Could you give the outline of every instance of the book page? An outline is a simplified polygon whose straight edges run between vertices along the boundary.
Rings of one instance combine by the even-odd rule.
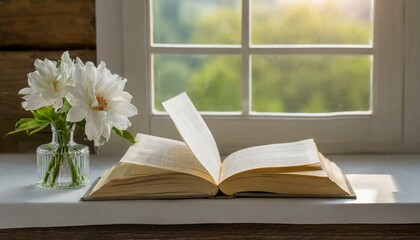
[[[220,179],[219,183],[231,176],[238,173],[249,170],[263,168],[286,167],[290,167],[314,164],[320,164],[317,147],[312,139],[311,139],[290,143],[275,144],[253,147],[245,149],[235,152],[227,157],[223,162]]]
[[[321,161],[322,167],[332,181],[336,183],[340,188],[351,195],[355,195],[345,176],[345,175],[342,171],[335,163],[331,161],[320,153],[319,152],[319,157]]]
[[[215,184],[216,183],[211,176],[198,160],[185,143],[179,141],[142,134],[138,134],[136,137],[137,142],[131,146],[123,157],[120,162],[126,162],[145,166],[154,167],[165,169],[197,176]]]
[[[196,157],[212,176],[215,182],[217,182],[219,178],[221,163],[220,155],[215,141],[211,133],[203,119],[185,92],[177,96],[162,103],[165,109],[168,113],[186,144],[188,145]]]

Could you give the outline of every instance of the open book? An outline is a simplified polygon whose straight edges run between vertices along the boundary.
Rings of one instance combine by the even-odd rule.
[[[326,158],[318,152],[315,142],[311,139],[291,143],[273,144],[248,148],[235,152],[228,156],[222,161],[215,141],[210,131],[202,118],[186,94],[183,93],[163,103],[163,105],[183,138],[184,142],[142,134],[136,136],[137,143],[131,146],[118,164],[107,170],[85,195],[84,200],[137,199],[190,198],[225,196],[256,196],[269,197],[273,196],[318,197],[356,197],[346,177],[336,164]]]

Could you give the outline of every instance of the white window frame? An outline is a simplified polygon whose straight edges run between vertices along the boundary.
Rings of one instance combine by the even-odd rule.
[[[226,154],[238,149],[250,146],[279,142],[286,142],[311,137],[315,139],[321,151],[325,153],[403,152],[419,152],[420,136],[420,103],[420,97],[416,90],[420,91],[420,84],[418,80],[420,65],[420,32],[418,27],[420,8],[420,1],[412,0],[376,0],[374,6],[374,20],[375,24],[373,48],[361,48],[356,51],[361,54],[373,54],[373,60],[372,109],[371,114],[364,113],[307,115],[294,114],[273,116],[259,116],[249,115],[249,105],[243,104],[244,115],[236,116],[204,114],[204,118],[211,130],[222,154]],[[139,116],[132,119],[133,123],[132,131],[179,139],[179,135],[168,116],[152,113],[151,54],[171,51],[179,53],[179,48],[169,48],[162,46],[151,47],[149,34],[150,30],[148,13],[149,1],[127,0],[118,1],[112,0],[96,0],[97,31],[97,50],[98,60],[104,60],[112,71],[121,74],[129,80],[125,88],[134,96],[133,102],[139,109]],[[337,45],[336,47],[316,48],[302,46],[280,47],[274,50],[279,53],[346,53],[346,49]],[[247,58],[249,51],[259,51],[263,54],[265,49],[249,49],[248,16],[243,16],[243,64],[249,64]],[[184,53],[203,53],[204,46],[180,48]],[[223,46],[215,50],[206,50],[210,53],[237,52],[234,48]],[[247,104],[250,89],[247,84],[243,84],[243,102]],[[243,12],[249,12],[248,6],[249,0],[243,0]],[[113,139],[109,145],[119,146],[122,141]],[[244,79],[249,79],[249,72],[245,71],[242,74]],[[110,153],[121,148],[108,147]],[[243,69],[249,69],[246,65]]]

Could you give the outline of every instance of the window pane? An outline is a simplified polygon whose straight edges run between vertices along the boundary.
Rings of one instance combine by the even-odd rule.
[[[291,56],[252,56],[252,111],[259,112],[315,113],[322,113],[348,111],[365,111],[370,110],[370,87],[371,65],[371,56],[341,56],[333,55],[321,56],[309,55]]]
[[[180,55],[156,54],[153,56],[154,62],[154,92],[155,110],[159,111],[163,111],[162,102],[184,91],[186,91],[199,111],[241,111],[241,60],[239,56],[191,55]]]
[[[252,0],[251,4],[252,12],[252,43],[257,44],[370,44],[372,41],[372,8],[373,4],[372,0],[270,0]]]
[[[213,0],[200,1],[194,0],[152,0],[153,16],[153,33],[154,43],[170,44],[240,44],[241,40],[241,0],[223,0],[225,1]]]

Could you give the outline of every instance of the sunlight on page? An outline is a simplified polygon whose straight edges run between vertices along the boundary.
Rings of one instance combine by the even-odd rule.
[[[310,139],[292,143],[275,144],[253,147],[245,149],[235,152],[227,157],[223,162],[221,173],[220,182],[233,175],[244,171],[261,168],[280,167],[284,167],[299,166],[319,163],[318,151],[313,139]]]
[[[203,119],[185,92],[167,101],[162,103],[165,109],[168,113],[186,144],[190,147],[191,150],[204,167],[206,168],[213,178],[216,183],[218,182],[220,172],[221,162],[220,155],[215,141],[211,133]]]
[[[197,176],[207,180],[213,182],[212,178],[206,170],[200,163],[185,143],[178,141],[142,134],[138,134],[136,137],[137,143],[131,146],[121,160],[121,162],[125,162],[152,167],[156,167],[173,171],[180,172]]]

